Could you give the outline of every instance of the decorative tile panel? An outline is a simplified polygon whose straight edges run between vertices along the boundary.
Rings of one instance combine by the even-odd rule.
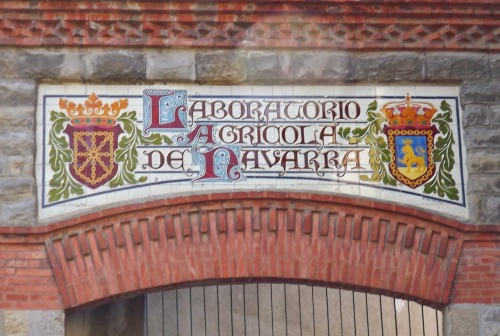
[[[356,86],[186,86],[180,85],[164,86],[40,85],[37,119],[37,176],[39,199],[39,220],[48,221],[122,204],[160,198],[171,198],[188,193],[208,193],[237,190],[284,190],[315,193],[342,194],[404,204],[463,218],[469,217],[465,196],[466,177],[457,87],[410,86],[406,87]]]

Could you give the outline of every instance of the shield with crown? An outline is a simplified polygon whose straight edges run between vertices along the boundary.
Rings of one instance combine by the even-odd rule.
[[[62,109],[66,110],[70,120],[63,132],[67,134],[69,139],[69,146],[72,151],[73,155],[72,161],[69,166],[69,171],[72,177],[84,185],[94,189],[99,187],[110,181],[116,174],[119,166],[115,163],[114,154],[118,146],[118,137],[123,131],[121,127],[116,121],[121,109],[125,109],[128,104],[126,99],[120,100],[109,104],[105,104],[99,99],[97,95],[93,94],[88,97],[84,104],[76,104],[61,98],[59,104]]]
[[[381,110],[385,115],[388,122],[381,131],[386,134],[388,141],[388,146],[391,153],[391,161],[389,164],[389,171],[394,178],[405,185],[412,188],[416,188],[428,181],[435,174],[436,166],[432,159],[432,152],[434,148],[434,138],[439,132],[435,125],[432,124],[432,119],[437,110],[433,105],[427,102],[423,102],[413,101],[408,94],[404,101],[389,102],[384,105]]]

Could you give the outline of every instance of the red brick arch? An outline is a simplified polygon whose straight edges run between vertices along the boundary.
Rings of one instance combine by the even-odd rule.
[[[447,303],[463,242],[463,235],[440,217],[430,218],[417,211],[378,203],[331,196],[284,193],[255,192],[203,195],[153,202],[114,209],[90,216],[79,224],[50,237],[47,246],[51,262],[60,272],[55,274],[65,307],[72,307],[114,295],[184,282],[215,279],[270,278],[316,281],[370,288],[421,299],[436,304]]]
[[[132,294],[172,285],[182,285],[190,282],[256,279],[315,282],[333,286],[346,286],[415,299],[434,306],[443,306],[450,302],[469,302],[498,303],[500,299],[497,280],[500,273],[499,263],[480,263],[483,259],[499,257],[500,227],[468,225],[412,208],[362,199],[316,194],[259,191],[195,195],[123,206],[56,223],[42,229],[11,229],[11,233],[3,233],[4,243],[0,240],[0,251],[6,251],[8,246],[16,251],[11,257],[28,256],[37,257],[42,263],[39,268],[25,268],[22,278],[30,280],[25,285],[19,284],[23,263],[11,273],[12,283],[6,283],[0,296],[0,306],[23,308],[72,308],[123,295]],[[491,287],[485,286],[485,276],[490,278]],[[36,249],[38,254],[25,254]]]

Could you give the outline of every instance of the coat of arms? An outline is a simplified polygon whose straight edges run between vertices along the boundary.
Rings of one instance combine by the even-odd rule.
[[[387,136],[389,149],[391,153],[391,161],[389,165],[389,170],[392,176],[402,183],[412,188],[416,188],[429,180],[435,174],[435,163],[432,158],[432,152],[434,148],[434,137],[439,132],[436,127],[431,121],[437,111],[431,104],[424,102],[420,103],[411,101],[409,95],[403,102],[391,102],[384,105],[381,110],[386,115],[387,122],[381,131]]]
[[[389,102],[383,105],[381,109],[377,112],[377,101],[372,102],[367,109],[368,123],[366,127],[353,129],[340,127],[338,133],[352,144],[363,142],[369,146],[370,165],[373,170],[372,175],[360,175],[361,180],[369,182],[381,182],[389,185],[396,186],[397,182],[414,189],[424,185],[423,192],[427,194],[436,194],[441,197],[446,197],[452,200],[458,200],[458,190],[451,172],[455,163],[453,149],[454,139],[452,131],[449,125],[452,121],[451,116],[451,107],[443,100],[439,109],[430,103],[414,101],[408,94],[404,100]]]
[[[128,99],[122,99],[105,104],[94,92],[82,103],[77,103],[63,99],[59,99],[59,107],[66,112],[52,111],[50,119],[53,123],[49,133],[50,157],[49,164],[54,173],[50,181],[49,203],[68,198],[72,195],[84,195],[83,185],[91,189],[96,189],[106,184],[113,188],[126,184],[135,184],[139,182],[145,182],[147,178],[143,176],[136,178],[134,171],[138,163],[137,154],[137,144],[153,144],[172,143],[168,137],[154,134],[145,137],[136,125],[136,111],[128,112],[124,111],[128,106]]]

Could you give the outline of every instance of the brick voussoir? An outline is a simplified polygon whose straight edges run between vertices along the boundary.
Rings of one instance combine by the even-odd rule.
[[[0,229],[0,235],[7,238],[0,248],[8,250],[5,244],[15,243],[18,249],[33,243],[45,244],[51,267],[47,269],[18,271],[24,276],[53,278],[65,308],[76,307],[127,293],[143,292],[155,287],[174,285],[187,282],[203,282],[214,276],[220,279],[291,279],[295,281],[316,281],[332,286],[341,284],[418,300],[440,308],[448,303],[451,297],[455,302],[482,300],[481,296],[461,297],[463,290],[455,278],[456,272],[463,250],[482,248],[500,240],[500,226],[492,225],[477,226],[465,224],[412,208],[367,200],[355,201],[347,197],[289,192],[262,191],[257,193],[243,192],[204,194],[148,202],[111,209],[52,224],[46,227],[27,230]],[[265,251],[257,248],[250,237],[256,234],[260,236],[277,235],[283,242],[271,239]],[[235,242],[237,234],[244,234],[250,250],[243,254]],[[333,265],[331,271],[325,273],[319,265],[311,267],[315,255],[321,255],[325,265]],[[340,256],[347,262],[353,258],[364,263],[350,262],[353,272],[343,273]],[[145,255],[149,269],[154,270],[137,278],[143,259]],[[203,264],[195,258],[203,251],[227,251],[221,254],[205,253]],[[92,272],[83,274],[76,272],[83,264],[92,265]],[[380,245],[381,256],[373,257],[371,245]],[[326,247],[331,239],[340,241],[333,249]],[[123,277],[131,276],[139,281],[123,283]],[[312,249],[293,248],[302,244],[316,248]],[[376,275],[377,266],[384,268],[384,274]],[[15,280],[15,270],[6,267],[5,272],[11,272]],[[170,272],[160,271],[167,263]],[[192,272],[186,273],[182,270],[189,265]],[[475,240],[484,245],[469,244]],[[458,294],[451,290],[455,287],[459,289]],[[411,281],[401,282],[402,277]],[[286,249],[278,249],[282,244]],[[292,260],[300,260],[298,265]]]

